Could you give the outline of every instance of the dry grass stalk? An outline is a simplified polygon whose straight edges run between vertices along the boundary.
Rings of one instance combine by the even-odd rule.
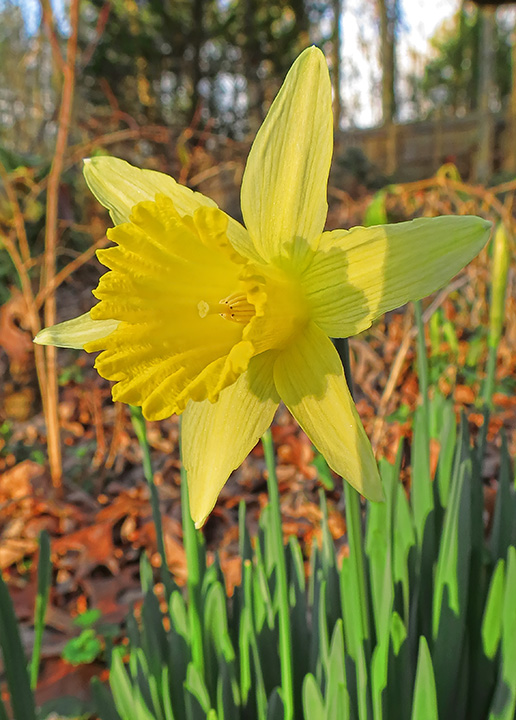
[[[79,12],[79,0],[72,0],[70,6],[70,34],[67,44],[66,62],[61,67],[63,75],[62,95],[59,111],[56,145],[48,180],[46,211],[46,225],[43,281],[46,286],[53,285],[56,267],[56,253],[58,237],[58,207],[60,182],[71,123],[75,81]],[[62,482],[62,465],[58,413],[58,393],[56,351],[55,347],[49,346],[46,349],[46,362],[47,378],[46,389],[47,411],[46,417],[47,425],[47,439],[51,478],[54,487],[59,488]],[[46,299],[44,309],[44,319],[47,327],[56,323],[56,303],[55,292],[50,292]],[[51,36],[55,34],[53,22],[52,9],[42,2],[42,8],[47,18],[47,28]]]

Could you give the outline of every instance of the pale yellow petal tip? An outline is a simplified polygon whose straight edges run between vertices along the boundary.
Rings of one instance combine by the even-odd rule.
[[[195,529],[200,530],[204,525],[208,517],[208,515],[201,520],[194,521],[194,523]]]
[[[217,487],[210,483],[206,486],[204,491],[199,487],[192,488],[190,481],[188,485],[189,505],[190,515],[194,523],[196,529],[201,529],[207,521],[215,506],[221,490],[227,479],[225,476],[223,482]],[[194,474],[187,470],[187,476]],[[194,487],[197,484],[193,483]]]
[[[370,476],[372,473],[372,469],[369,470],[370,475],[364,479],[364,475],[357,481],[353,479],[348,480],[348,483],[361,495],[370,502],[377,502],[381,503],[385,502],[385,495],[379,474],[376,473],[373,480]]]
[[[84,158],[83,161],[82,171],[86,181],[88,181],[88,177],[91,173],[93,170],[94,165],[93,160],[92,158]]]
[[[103,320],[97,321],[92,319],[89,312],[67,321],[42,329],[36,336],[33,341],[36,344],[75,349],[83,349],[87,343],[106,337],[118,327],[120,321],[114,320]]]
[[[41,345],[53,345],[51,328],[44,328],[43,330],[39,331],[33,339],[33,343]]]
[[[373,502],[384,503],[386,499],[385,496],[382,485],[378,484],[371,490],[367,492],[364,496],[368,501]]]
[[[108,155],[99,155],[99,156],[84,158],[83,161],[83,174],[88,184],[96,181],[99,182],[105,178],[98,178],[97,176],[99,172],[108,172],[112,169],[124,170],[123,165],[132,168],[128,163],[118,158]]]
[[[216,499],[215,497],[215,501],[207,511],[206,508],[206,502],[200,503],[198,508],[195,507],[195,501],[191,502],[190,507],[190,514],[194,523],[196,529],[201,529],[205,524],[212,511],[215,505]]]
[[[300,53],[291,68],[299,67],[302,73],[313,71],[317,73],[321,72],[322,69],[326,75],[328,72],[328,65],[324,54],[321,49],[314,45],[312,45]]]
[[[320,48],[315,45],[312,45],[304,50],[299,57],[305,56],[310,57],[318,61],[322,60],[326,65],[326,60],[324,54]]]

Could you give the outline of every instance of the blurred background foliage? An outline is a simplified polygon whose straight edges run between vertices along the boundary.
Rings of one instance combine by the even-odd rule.
[[[464,410],[463,442],[457,442],[456,487],[474,469],[476,554],[460,577],[482,577],[471,598],[476,611],[465,615],[476,631],[489,576],[478,558],[502,559],[513,530],[514,493],[509,487],[509,459],[515,448],[516,302],[514,255],[516,167],[515,7],[499,1],[500,8],[453,0],[0,0],[0,508],[0,568],[26,596],[14,602],[15,611],[31,624],[35,577],[36,535],[43,529],[50,533],[56,582],[50,604],[68,619],[104,602],[118,625],[128,618],[119,589],[139,592],[133,571],[143,548],[156,560],[156,532],[150,532],[149,495],[142,487],[141,455],[123,405],[112,403],[109,386],[92,373],[92,357],[70,351],[54,352],[31,343],[40,327],[88,311],[101,268],[93,254],[106,243],[107,214],[87,190],[81,173],[82,158],[108,152],[141,166],[163,171],[214,199],[226,211],[239,218],[239,188],[249,145],[293,60],[310,42],[322,47],[328,61],[334,90],[335,152],[328,194],[330,228],[448,214],[478,214],[496,223],[504,246],[504,278],[496,283],[496,243],[492,243],[449,285],[423,305],[388,314],[363,337],[350,340],[358,408],[377,455],[402,464],[401,478],[406,487],[419,472],[424,482],[419,488],[433,488],[427,466],[438,467],[440,485],[451,476],[456,412]],[[316,495],[319,481],[326,485],[330,500],[324,565],[318,569],[315,550],[312,574],[321,591],[309,592],[310,602],[325,609],[326,580],[339,589],[329,530],[347,559],[346,543],[361,549],[362,539],[343,527],[342,492],[291,419],[275,424],[285,531],[301,537],[303,553],[311,545],[321,516]],[[185,582],[187,565],[178,513],[180,491],[177,417],[148,427],[163,513],[163,530],[171,571]],[[238,499],[256,531],[263,494],[263,455],[255,454],[245,474],[235,474],[205,530],[208,545],[222,549],[227,576],[248,553],[235,550]],[[92,664],[102,647],[108,655],[112,636],[91,621],[62,655],[97,675],[105,666]],[[417,4],[427,13],[447,5],[450,17],[436,31],[429,47],[407,53],[408,9]],[[420,396],[414,358],[424,358],[425,341],[417,326],[428,321],[428,376],[435,413],[415,430],[411,477],[408,436]],[[75,696],[86,686],[82,677],[71,686],[60,652],[43,643],[43,683],[55,698],[62,677]],[[379,565],[370,564],[375,584],[389,543],[383,537],[365,549],[378,555]],[[435,555],[424,551],[420,577],[431,584]],[[24,705],[31,701],[30,692],[12,675],[11,689]],[[322,615],[318,627],[327,659],[331,628]],[[444,527],[442,498],[429,515],[435,528]],[[305,695],[311,707],[321,701],[319,688],[309,680]],[[501,626],[492,624],[488,655],[497,653]],[[507,599],[514,595],[514,553],[508,563]],[[278,582],[272,567],[270,588],[260,580],[256,587],[267,599]],[[206,571],[218,583],[214,603],[222,591],[217,561]],[[442,657],[470,671],[459,651]],[[417,591],[428,621],[431,593]],[[503,590],[503,570],[496,570],[498,604]],[[126,698],[126,674],[121,665],[117,677]],[[466,510],[471,499],[462,489],[456,496]],[[483,533],[492,529],[489,552],[482,545]],[[323,668],[316,651],[315,675],[320,682]],[[488,309],[498,297],[496,324]],[[35,686],[39,650],[30,672]],[[26,676],[24,655],[20,650],[18,666]],[[153,629],[160,617],[150,604]],[[425,500],[433,507],[432,491],[424,491]],[[469,432],[477,439],[477,449],[470,448]],[[372,529],[389,525],[380,516]],[[149,588],[151,570],[141,566]],[[509,638],[514,614],[507,610]],[[399,483],[400,503],[406,503],[403,485]],[[467,447],[466,470],[458,472]],[[483,679],[495,680],[493,665]],[[483,403],[494,409],[489,422]],[[279,549],[263,557],[282,558]],[[508,453],[500,439],[506,430]],[[410,645],[416,650],[413,622]]]
[[[421,50],[419,61],[407,64],[400,56],[399,41],[408,31],[402,0],[354,0],[355,12],[369,29],[373,42],[361,58],[342,54],[349,41],[344,16],[347,3],[337,0],[167,0],[82,0],[80,6],[79,43],[73,140],[78,141],[103,133],[115,117],[122,125],[162,125],[179,130],[189,126],[209,126],[210,132],[243,141],[255,132],[294,58],[311,42],[322,46],[331,66],[338,126],[351,127],[364,123],[354,108],[358,74],[365,72],[373,76],[371,103],[381,98],[381,121],[425,119],[438,112],[448,116],[460,116],[478,109],[483,72],[489,71],[489,106],[494,111],[503,111],[511,103],[512,80],[511,41],[514,31],[514,11],[501,8],[497,13],[463,1],[457,11],[435,32],[428,51]],[[0,142],[4,150],[46,157],[52,153],[61,79],[55,56],[36,6],[24,0],[4,0],[0,5]],[[70,30],[61,2],[54,2],[58,43],[64,47]],[[489,25],[489,42],[485,43],[484,25]],[[368,125],[380,119],[371,111]],[[458,4],[450,1],[450,16]]]
[[[480,67],[484,57],[481,51],[483,14],[474,5],[468,9],[464,5],[462,11],[442,27],[431,42],[435,56],[429,60],[422,78],[414,82],[415,89],[421,93],[420,103],[428,102],[432,112],[440,108],[451,114],[464,114],[478,108],[480,88]],[[496,103],[500,106],[506,104],[510,96],[512,84],[511,59],[511,40],[514,29],[508,22],[501,18],[494,24],[491,50],[494,56],[493,75],[493,87]]]
[[[415,0],[265,0],[0,0],[0,308],[5,305],[0,321],[0,345],[7,354],[15,389],[28,383],[23,369],[33,361],[30,333],[54,321],[54,291],[59,288],[56,320],[87,311],[100,268],[94,258],[95,249],[105,244],[106,215],[86,188],[80,168],[83,158],[103,152],[119,156],[137,165],[166,172],[214,199],[223,209],[239,219],[239,187],[250,143],[295,57],[312,42],[323,48],[334,88],[335,152],[329,190],[328,226],[345,227],[362,223],[371,193],[388,184],[415,182],[387,194],[389,221],[449,212],[481,214],[513,230],[516,162],[515,6],[500,2],[497,9],[459,0],[436,0],[435,9],[450,11],[447,19],[437,27],[429,45],[407,53],[407,38],[413,31],[415,4],[430,23],[431,3]],[[43,377],[58,377],[54,358],[48,371],[43,357],[37,360],[40,388],[48,385]],[[490,194],[459,183],[472,181],[495,187]],[[57,396],[56,383],[46,409],[54,407]],[[31,414],[24,405],[18,416]]]

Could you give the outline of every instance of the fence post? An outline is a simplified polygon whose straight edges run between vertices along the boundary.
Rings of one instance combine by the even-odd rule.
[[[392,175],[398,167],[398,138],[397,125],[391,121],[384,124],[384,127],[386,143],[386,171],[387,175]]]
[[[494,127],[494,119],[490,109],[490,101],[493,88],[494,56],[495,7],[485,7],[480,10],[481,14],[480,61],[479,86],[479,107],[478,146],[474,171],[474,180],[483,183],[487,182],[493,171]]]

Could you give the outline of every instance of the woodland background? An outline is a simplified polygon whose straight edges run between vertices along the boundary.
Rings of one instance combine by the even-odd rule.
[[[101,642],[69,662],[61,657],[71,637],[79,632],[73,618],[88,608],[96,608],[115,634],[139,588],[137,559],[143,550],[158,558],[139,446],[126,407],[111,402],[109,385],[93,373],[91,357],[71,351],[45,351],[31,342],[40,327],[87,311],[101,268],[94,258],[95,249],[106,244],[107,215],[87,190],[80,171],[82,158],[108,152],[143,167],[164,171],[214,199],[228,213],[240,218],[238,189],[250,143],[294,58],[312,42],[320,46],[328,58],[334,90],[336,146],[329,191],[329,228],[362,224],[375,193],[383,187],[382,209],[391,221],[450,212],[479,214],[514,230],[514,191],[516,187],[516,65],[514,5],[483,7],[465,1],[436,34],[424,62],[401,74],[398,47],[404,21],[402,0],[360,0],[375,41],[369,45],[375,104],[381,109],[381,123],[369,129],[355,127],[361,92],[346,90],[353,66],[343,67],[341,50],[346,41],[344,1],[184,0],[88,0],[30,5],[33,20],[27,22],[28,4],[2,0],[0,12],[0,567],[9,583],[27,648],[31,647],[37,539],[42,528],[51,533],[54,584],[44,640],[39,702],[66,691],[80,698],[91,675],[104,672]],[[400,446],[408,461],[412,414],[418,402],[418,384],[414,368],[416,330],[411,308],[391,314],[350,344],[359,410],[377,453],[393,460]],[[452,397],[474,430],[483,424],[479,406],[485,361],[489,290],[489,258],[486,250],[452,285],[426,302],[431,380],[443,395]],[[285,533],[298,535],[306,549],[319,532],[318,488],[322,482],[328,494],[330,529],[341,553],[346,552],[341,489],[287,413],[280,411],[274,429]],[[210,552],[218,549],[229,589],[241,577],[236,548],[238,501],[246,500],[251,528],[266,498],[262,451],[258,448],[225,488],[205,531]],[[514,452],[516,315],[514,259],[507,294],[505,331],[499,348],[494,410],[488,430],[489,458],[484,471],[487,522],[492,507],[502,428]],[[156,482],[160,489],[167,556],[176,581],[184,582],[187,568],[181,539],[177,420],[148,424]]]

